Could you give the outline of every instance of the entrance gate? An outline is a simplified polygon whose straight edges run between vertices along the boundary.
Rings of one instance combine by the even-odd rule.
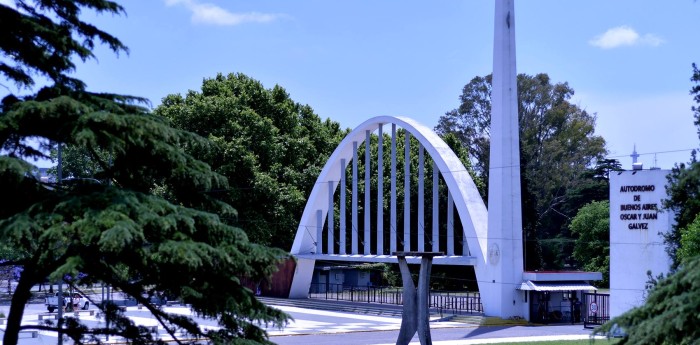
[[[610,320],[610,294],[584,293],[582,295],[583,304],[581,310],[583,316],[584,326],[586,328],[593,328],[603,324]]]

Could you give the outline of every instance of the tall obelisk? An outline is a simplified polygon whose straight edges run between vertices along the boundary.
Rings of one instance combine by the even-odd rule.
[[[519,316],[528,317],[528,310],[523,293],[517,289],[523,280],[523,243],[519,141],[519,123],[518,116],[514,0],[495,0],[494,49],[493,65],[491,125],[488,206],[487,272],[489,289],[493,289],[489,296],[498,300],[484,302],[485,314],[503,317]]]

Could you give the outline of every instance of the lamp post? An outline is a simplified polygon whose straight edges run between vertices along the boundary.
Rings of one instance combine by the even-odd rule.
[[[58,334],[57,345],[63,345],[63,335],[62,331],[63,321],[63,310],[64,306],[63,287],[63,281],[62,277],[59,281],[57,303],[58,301],[58,320],[57,324],[58,328]],[[62,182],[62,145],[59,141],[58,146],[58,155],[57,178],[57,184],[60,190]]]

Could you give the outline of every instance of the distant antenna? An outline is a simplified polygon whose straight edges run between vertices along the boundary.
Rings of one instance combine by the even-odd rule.
[[[660,170],[660,167],[658,167],[657,156],[656,152],[654,155],[654,166],[649,169],[652,170]]]
[[[636,162],[637,164],[637,160],[640,155],[636,152],[636,144],[634,144],[633,148],[633,152],[630,156],[633,160],[633,166]]]
[[[632,165],[632,169],[635,170],[642,170],[643,168],[643,163],[639,162],[637,162],[638,157],[640,156],[636,151],[636,143],[635,145],[634,143],[633,152],[630,156],[633,160]]]

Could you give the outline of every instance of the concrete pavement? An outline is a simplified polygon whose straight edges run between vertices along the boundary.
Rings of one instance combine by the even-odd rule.
[[[402,318],[392,315],[370,315],[346,312],[310,309],[287,306],[275,306],[295,318],[286,327],[279,329],[271,327],[266,328],[273,342],[283,345],[329,344],[338,345],[370,344],[374,345],[385,344],[395,344]],[[589,339],[592,330],[584,329],[582,325],[542,326],[477,326],[454,322],[437,322],[435,316],[430,324],[433,344],[442,345],[498,344],[542,340]],[[147,310],[134,307],[127,307],[127,315],[137,324],[147,326],[155,326],[163,340],[169,339]],[[28,345],[43,344],[56,344],[57,334],[53,332],[39,332],[36,339],[24,335],[19,343]],[[35,324],[39,322],[38,315],[46,311],[43,304],[29,304],[22,324]],[[171,312],[195,317],[186,306],[165,307]],[[88,315],[81,315],[80,320],[89,325],[103,322],[97,314],[92,316]],[[198,319],[203,327],[217,329],[214,321]],[[120,341],[112,337],[109,342]],[[7,306],[0,306],[1,311]],[[417,337],[412,340],[417,344]]]

